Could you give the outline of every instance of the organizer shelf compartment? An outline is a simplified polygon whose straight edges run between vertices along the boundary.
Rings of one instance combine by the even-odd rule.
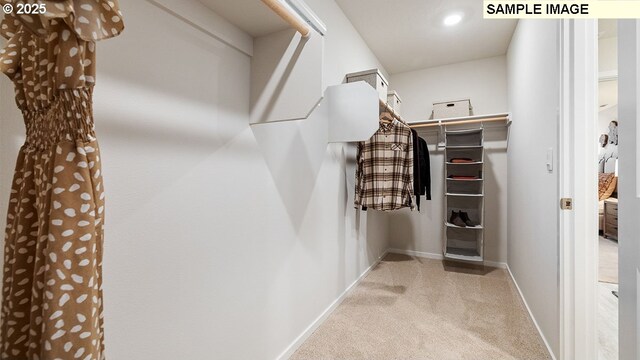
[[[483,146],[475,145],[447,145],[446,148],[449,149],[483,149]]]
[[[447,139],[446,143],[447,147],[482,147],[483,143],[483,131],[471,131],[473,132],[465,131],[446,131],[445,134]]]
[[[444,209],[445,213],[443,254],[445,259],[457,261],[480,263],[484,261],[484,157],[484,131],[482,127],[474,129],[452,130],[445,130],[445,204]],[[463,215],[469,218],[472,226],[466,225],[457,220],[455,225],[450,218]]]
[[[481,161],[474,161],[472,162],[460,163],[450,162],[446,162],[447,165],[463,165],[461,166],[470,165],[480,165],[484,163]]]
[[[463,165],[457,164],[446,164],[448,174],[446,178],[450,179],[455,176],[473,177],[479,179],[483,179],[483,163],[478,163],[476,164],[467,164]]]
[[[445,222],[445,226],[452,228],[463,229],[475,229],[479,230],[484,229],[484,227],[480,225],[469,227],[471,226],[463,227],[452,224],[448,222]]]
[[[483,249],[481,237],[482,237],[482,229],[476,229],[476,231],[468,231],[469,228],[447,227],[446,234],[448,240],[444,252],[444,258],[451,260],[456,260],[476,262],[483,262]]]
[[[483,185],[482,181],[453,181],[456,179],[447,179],[446,186],[446,190],[448,194],[453,194],[476,195],[481,195],[483,192]]]
[[[482,153],[478,151],[478,147],[452,147],[448,146],[447,149],[447,153],[448,157],[444,160],[448,163],[446,164],[459,165],[466,165],[478,163],[482,163]],[[466,159],[467,162],[462,162],[461,159]]]

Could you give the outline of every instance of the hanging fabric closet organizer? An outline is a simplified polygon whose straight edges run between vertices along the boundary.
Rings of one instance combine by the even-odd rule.
[[[16,102],[23,115],[26,127],[26,141],[19,153],[11,191],[6,227],[0,339],[0,355],[2,359],[67,359],[104,360],[102,284],[102,262],[104,199],[99,148],[95,138],[92,108],[92,91],[95,81],[95,41],[119,35],[124,27],[117,0],[51,0],[38,2],[46,7],[45,15],[6,15],[0,26],[0,34],[9,41],[0,52],[0,70],[10,78],[15,86]],[[16,5],[14,1],[3,0],[2,4]]]

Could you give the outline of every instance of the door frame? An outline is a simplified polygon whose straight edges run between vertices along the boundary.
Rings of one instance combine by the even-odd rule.
[[[577,359],[596,360],[598,355],[597,317],[598,229],[597,198],[597,153],[596,140],[598,97],[598,73],[597,20],[560,20],[559,28],[560,102],[558,127],[559,193],[561,198],[572,198],[573,210],[561,210],[559,217],[559,254],[560,350],[559,359],[566,360]]]

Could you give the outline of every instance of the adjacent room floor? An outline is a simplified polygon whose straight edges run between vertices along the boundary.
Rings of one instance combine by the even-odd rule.
[[[598,311],[598,327],[599,349],[598,356],[599,360],[618,360],[618,297],[612,294],[612,291],[618,291],[618,284],[613,284],[600,282],[598,289],[599,296]]]
[[[599,239],[599,281],[607,283],[618,284],[618,243],[617,241],[600,236]]]
[[[534,360],[550,358],[506,270],[493,268],[472,268],[449,264],[441,261],[390,254],[361,282],[334,312],[311,336],[291,358],[296,360],[343,359],[457,359],[527,359]]]
[[[600,236],[599,241],[599,256],[598,321],[599,355],[600,360],[618,360],[618,309],[619,305],[618,298],[611,292],[618,291],[618,242],[614,240],[608,239]]]

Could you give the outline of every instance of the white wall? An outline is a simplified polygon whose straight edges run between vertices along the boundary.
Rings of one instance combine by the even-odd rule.
[[[402,116],[409,121],[424,120],[430,118],[433,102],[438,102],[462,99],[470,99],[475,114],[489,114],[507,111],[507,100],[506,56],[499,56],[484,59],[435,67],[417,71],[393,74],[390,79],[390,90],[397,90],[403,101]]]
[[[510,131],[508,165],[508,264],[546,340],[555,354],[559,354],[558,245],[558,171],[548,172],[546,166],[548,149],[554,149],[554,162],[557,166],[559,90],[558,29],[556,21],[520,20],[508,52],[508,88],[509,108],[514,119]]]
[[[618,109],[617,105],[618,101],[617,96],[618,96],[617,81],[612,80],[599,83],[599,105],[607,104],[607,107],[601,109],[599,113],[598,128],[598,135],[603,134],[608,134],[608,125],[613,120],[618,120]],[[617,74],[618,70],[618,56],[617,37],[598,39],[598,61],[599,71],[601,75],[606,75]]]
[[[597,131],[598,137],[602,134],[609,134],[609,125],[611,121],[618,120],[618,106],[616,105],[601,111],[598,114],[598,133]]]
[[[619,68],[620,78],[619,83],[620,131],[619,160],[620,164],[619,183],[619,253],[620,299],[619,323],[620,359],[640,359],[640,244],[637,237],[640,232],[640,224],[637,217],[640,212],[640,144],[640,129],[638,116],[640,112],[639,104],[640,100],[640,60],[639,56],[640,44],[640,20],[620,20],[619,25],[619,46],[621,50],[619,56]]]
[[[392,75],[390,80],[391,88],[397,90],[403,101],[402,115],[408,122],[429,118],[433,102],[469,98],[476,114],[507,112],[507,83],[506,56],[491,58],[431,68],[423,70]],[[432,254],[441,255],[444,238],[443,224],[444,220],[444,150],[437,148],[438,132],[431,130],[419,130],[419,135],[428,142],[430,151],[432,186],[432,201],[422,200],[421,212],[406,210],[390,213],[390,248],[415,251]],[[507,252],[506,220],[507,214],[507,133],[506,128],[492,128],[488,125],[485,134],[486,155],[485,174],[486,212],[485,253],[487,261],[507,263]]]
[[[97,129],[101,143],[108,205],[105,254],[106,338],[108,357],[113,360],[236,359],[273,359],[283,352],[327,307],[387,249],[387,220],[373,211],[357,216],[352,205],[354,148],[336,144],[319,148],[314,139],[315,124],[291,123],[260,130],[249,128],[249,57],[196,30],[145,1],[130,1],[121,3],[128,27],[121,37],[99,44],[99,69],[95,105]],[[324,85],[341,83],[346,72],[378,67],[379,63],[333,1],[311,0],[306,1],[330,28],[325,40]],[[24,130],[12,100],[9,81],[1,79],[0,140],[0,208],[5,212],[10,179],[17,150]],[[263,155],[272,144],[264,137],[282,135],[280,143],[289,146],[288,154],[310,158],[309,168],[300,168],[298,180],[305,186],[287,189],[278,175],[284,169],[274,168]]]
[[[599,61],[598,66],[601,73],[617,72],[618,68],[618,63],[617,59],[618,53],[618,49],[617,45],[618,41],[617,37],[613,37],[609,38],[598,39],[598,47]]]

